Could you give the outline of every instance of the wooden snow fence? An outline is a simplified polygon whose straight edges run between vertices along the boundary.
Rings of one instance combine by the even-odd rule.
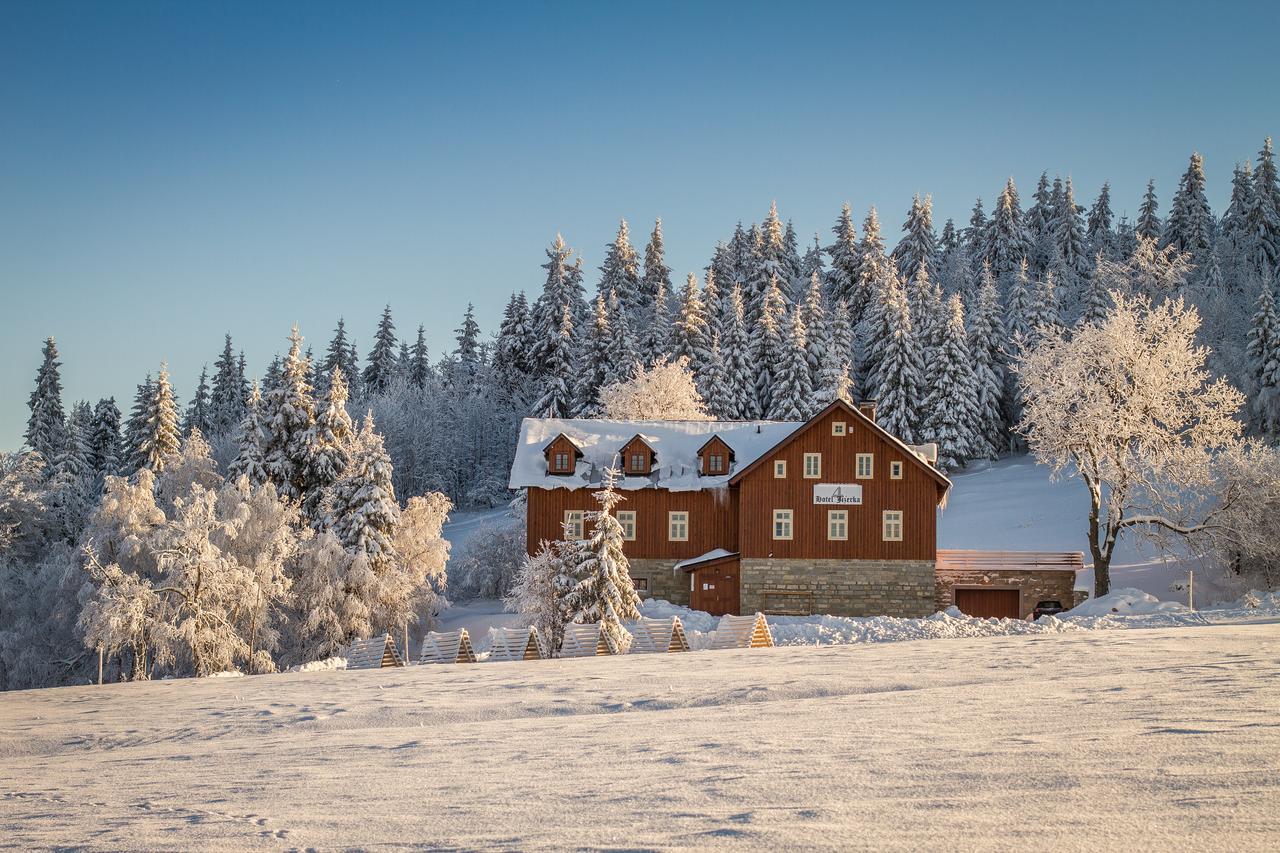
[[[747,616],[738,616],[728,615],[722,616],[716,630],[714,640],[709,648],[716,649],[758,648],[775,646],[768,624],[762,612]]]
[[[476,663],[477,659],[471,644],[468,632],[465,628],[449,632],[428,632],[424,639],[418,664],[447,664]]]
[[[354,640],[344,653],[348,670],[365,669],[374,669],[386,667],[400,667],[405,666],[393,638],[387,633],[381,636],[365,640]]]
[[[600,623],[581,624],[571,623],[565,625],[563,641],[559,657],[570,658],[618,654],[624,653],[625,649],[616,649],[612,648],[607,636],[602,632]]]
[[[496,627],[491,629],[492,643],[488,659],[490,661],[518,661],[539,660],[544,657],[539,636],[533,625],[525,628],[512,628]]]
[[[629,626],[633,639],[630,654],[645,653],[663,653],[686,652],[690,649],[682,624],[677,615],[665,619],[641,617],[633,624]]]

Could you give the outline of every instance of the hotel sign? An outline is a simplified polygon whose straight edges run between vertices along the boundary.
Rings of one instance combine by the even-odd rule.
[[[814,484],[813,503],[817,505],[839,506],[862,505],[862,486],[858,484]]]

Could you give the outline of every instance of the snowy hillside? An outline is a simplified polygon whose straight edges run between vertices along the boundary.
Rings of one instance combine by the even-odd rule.
[[[17,848],[76,845],[115,849],[277,849],[350,845],[538,849],[589,847],[933,848],[1091,848],[1274,849],[1274,816],[1280,803],[1280,624],[1267,624],[803,648],[172,681],[17,692],[0,701],[0,837]]]

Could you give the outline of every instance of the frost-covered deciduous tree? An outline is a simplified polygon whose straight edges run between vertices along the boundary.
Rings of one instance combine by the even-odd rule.
[[[504,607],[509,612],[518,613],[537,630],[550,650],[559,650],[563,637],[566,586],[561,583],[562,567],[560,542],[550,543],[543,539],[534,555],[526,555],[515,575],[510,591],[504,596]]]
[[[621,622],[639,618],[640,597],[636,592],[629,573],[629,562],[623,551],[624,537],[622,528],[614,514],[615,507],[625,499],[615,488],[619,471],[610,469],[605,472],[603,488],[594,495],[601,509],[586,514],[593,531],[585,542],[575,571],[576,583],[564,597],[565,622],[598,623],[611,648],[620,651],[629,648],[631,638]]]
[[[446,569],[451,545],[442,535],[443,526],[452,508],[452,502],[438,491],[411,497],[401,511],[395,533],[396,561],[380,578],[375,619],[388,629],[399,628],[406,633],[404,648],[408,647],[407,629],[422,617],[431,620],[448,606]]]
[[[1045,338],[1014,365],[1023,389],[1023,414],[1019,427],[1035,457],[1058,475],[1081,478],[1091,496],[1086,531],[1095,571],[1095,595],[1106,595],[1110,586],[1109,568],[1117,539],[1127,531],[1154,534],[1202,535],[1213,531],[1235,497],[1215,494],[1216,457],[1240,446],[1240,422],[1236,419],[1244,398],[1223,379],[1211,379],[1205,365],[1207,350],[1194,344],[1200,318],[1178,298],[1153,305],[1147,298],[1113,294],[1115,305],[1102,323],[1077,327],[1069,338],[1063,331]]]
[[[661,358],[653,367],[639,369],[631,379],[607,386],[601,392],[603,417],[618,420],[710,420],[686,358],[682,357],[671,362]]]

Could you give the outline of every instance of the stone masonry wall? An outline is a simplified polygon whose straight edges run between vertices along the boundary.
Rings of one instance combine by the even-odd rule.
[[[630,559],[630,574],[633,579],[642,577],[648,579],[649,588],[647,592],[639,591],[642,598],[664,599],[674,604],[686,606],[690,605],[690,576],[683,571],[679,572],[672,571],[677,559]]]
[[[954,604],[954,591],[955,587],[970,588],[1016,588],[1020,590],[1020,611],[1023,618],[1028,618],[1040,600],[1059,600],[1067,609],[1075,605],[1074,589],[1076,577],[1074,571],[1028,569],[1024,570],[950,570],[938,573],[935,594],[935,607],[939,610],[944,610]]]
[[[792,615],[825,614],[843,616],[869,616],[924,617],[934,612],[935,585],[933,561],[745,558],[741,562],[741,614],[759,612]]]

